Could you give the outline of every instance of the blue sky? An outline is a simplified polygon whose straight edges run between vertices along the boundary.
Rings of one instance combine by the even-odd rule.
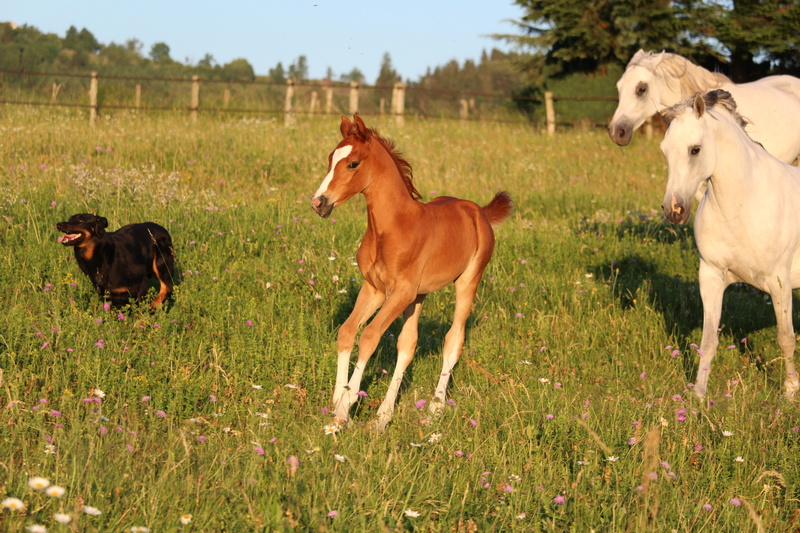
[[[70,26],[89,30],[102,44],[123,43],[134,37],[143,43],[143,55],[147,56],[153,44],[161,42],[168,44],[172,59],[193,64],[210,53],[219,65],[240,57],[247,59],[257,74],[265,75],[281,61],[285,69],[301,55],[306,55],[310,78],[323,78],[330,66],[336,79],[356,67],[365,75],[367,83],[375,83],[384,53],[389,53],[395,70],[406,80],[416,81],[430,67],[440,66],[455,58],[461,65],[467,59],[479,60],[482,50],[512,50],[506,43],[489,38],[490,34],[519,32],[508,20],[521,18],[523,11],[510,0],[219,0],[3,0],[0,20],[33,26],[42,31],[63,37]]]

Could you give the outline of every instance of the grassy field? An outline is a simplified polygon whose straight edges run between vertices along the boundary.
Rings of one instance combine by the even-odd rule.
[[[782,370],[769,298],[744,286],[726,293],[720,350],[711,375],[709,401],[701,402],[691,394],[702,315],[696,275],[698,260],[690,227],[669,226],[659,214],[667,170],[656,141],[640,137],[627,149],[616,148],[601,131],[569,132],[550,138],[523,126],[408,120],[404,127],[370,116],[366,122],[394,140],[415,167],[415,182],[426,201],[442,193],[487,203],[498,189],[509,190],[516,204],[515,213],[498,229],[495,255],[484,276],[468,327],[464,356],[454,372],[447,408],[439,419],[429,419],[422,403],[431,397],[442,364],[439,352],[453,312],[451,288],[426,299],[416,359],[410,368],[393,421],[383,435],[368,429],[391,376],[398,322],[389,329],[365,373],[364,392],[348,429],[328,435],[337,328],[349,314],[362,279],[353,259],[366,224],[364,200],[359,196],[320,220],[308,206],[327,169],[327,156],[339,141],[338,117],[302,119],[293,127],[255,118],[218,120],[122,115],[106,117],[92,130],[85,115],[7,107],[0,110],[0,397],[0,498],[20,498],[25,510],[0,509],[0,530],[14,532],[38,523],[54,531],[460,531],[784,531],[798,529],[800,408],[781,397]],[[169,305],[151,315],[143,306],[107,311],[58,238],[55,224],[80,211],[107,216],[111,228],[147,220],[163,224],[173,236],[182,278]],[[37,476],[65,490],[59,498],[28,485]]]

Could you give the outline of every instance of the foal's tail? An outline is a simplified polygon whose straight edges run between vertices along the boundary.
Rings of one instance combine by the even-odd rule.
[[[513,206],[510,195],[504,191],[500,191],[495,196],[487,205],[481,208],[484,215],[492,226],[495,227],[505,220],[511,213]]]

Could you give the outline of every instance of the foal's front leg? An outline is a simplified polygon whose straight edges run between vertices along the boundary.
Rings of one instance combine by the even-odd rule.
[[[710,266],[701,259],[699,273],[699,283],[704,315],[703,326],[703,334],[700,349],[700,357],[697,376],[693,390],[696,395],[702,398],[706,396],[708,380],[712,362],[719,344],[718,331],[721,316],[723,295],[728,284],[720,271]]]
[[[335,403],[334,418],[335,422],[344,423],[348,421],[350,409],[357,399],[357,394],[360,388],[361,380],[367,363],[377,347],[381,337],[389,326],[416,297],[415,291],[408,286],[402,289],[396,288],[388,293],[386,300],[378,312],[372,320],[364,329],[359,340],[358,358],[349,381],[346,384],[339,400]],[[341,361],[342,355],[340,352],[340,371],[342,366]],[[346,356],[349,357],[349,350]]]
[[[343,400],[343,396],[347,390],[350,357],[357,333],[362,326],[383,303],[384,295],[376,288],[368,282],[365,282],[360,291],[353,309],[350,315],[340,328],[337,341],[337,370],[333,400],[334,408]],[[344,399],[345,403],[352,402],[348,399]],[[354,396],[358,391],[353,391]]]

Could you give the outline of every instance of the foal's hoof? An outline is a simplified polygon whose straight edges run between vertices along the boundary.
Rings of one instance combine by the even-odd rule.
[[[444,403],[441,399],[433,398],[428,405],[428,412],[432,418],[437,418],[441,416],[443,411]]]
[[[788,400],[795,400],[798,387],[796,384],[787,384],[784,394],[784,397]]]
[[[368,424],[368,429],[369,429],[377,433],[384,433],[391,419],[379,417]]]

